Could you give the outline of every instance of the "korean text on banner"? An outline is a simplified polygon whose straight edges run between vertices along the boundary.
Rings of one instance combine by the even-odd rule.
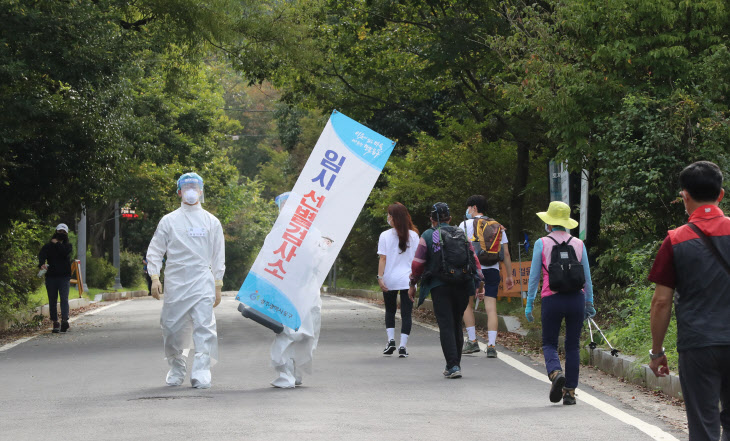
[[[321,286],[336,258],[396,143],[334,110],[293,189],[236,297],[242,303],[297,331],[301,324],[301,317],[314,306]]]

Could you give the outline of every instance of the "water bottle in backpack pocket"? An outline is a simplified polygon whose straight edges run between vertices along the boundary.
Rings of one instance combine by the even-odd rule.
[[[583,266],[578,260],[574,249],[569,243],[573,237],[564,242],[560,243],[551,236],[545,236],[554,241],[556,245],[552,248],[551,255],[551,261],[547,268],[550,290],[557,292],[570,292],[579,291],[585,286],[585,278]]]

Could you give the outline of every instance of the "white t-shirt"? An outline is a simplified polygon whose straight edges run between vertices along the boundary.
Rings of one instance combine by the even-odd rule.
[[[474,219],[471,219],[463,222],[458,226],[463,230],[465,227],[465,223],[466,221],[466,237],[472,242],[474,234],[473,229],[474,223]],[[509,242],[506,235],[506,230],[503,228],[502,235],[501,244],[505,244]],[[482,269],[495,269],[499,270],[499,262],[495,264],[490,266],[481,266]]]
[[[417,233],[413,231],[409,231],[409,240],[405,252],[401,252],[399,245],[399,239],[395,229],[392,228],[381,233],[379,240],[377,254],[386,256],[386,263],[384,271],[383,280],[389,290],[401,290],[409,288],[409,278],[411,274],[411,267],[419,241],[419,237]]]

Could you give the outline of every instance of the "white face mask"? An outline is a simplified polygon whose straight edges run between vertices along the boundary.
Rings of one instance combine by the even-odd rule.
[[[189,189],[184,192],[183,197],[183,201],[187,204],[191,205],[195,205],[198,201],[199,199],[199,195],[197,191],[193,189]]]
[[[545,228],[544,226],[546,232],[549,233],[551,233],[551,230],[547,224],[545,224]]]

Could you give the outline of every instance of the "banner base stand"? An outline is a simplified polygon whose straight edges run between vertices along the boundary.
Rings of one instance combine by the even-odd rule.
[[[246,307],[243,303],[239,303],[237,310],[241,312],[243,317],[248,318],[270,329],[275,333],[278,334],[282,332],[284,328],[282,324],[264,315],[250,307]]]

